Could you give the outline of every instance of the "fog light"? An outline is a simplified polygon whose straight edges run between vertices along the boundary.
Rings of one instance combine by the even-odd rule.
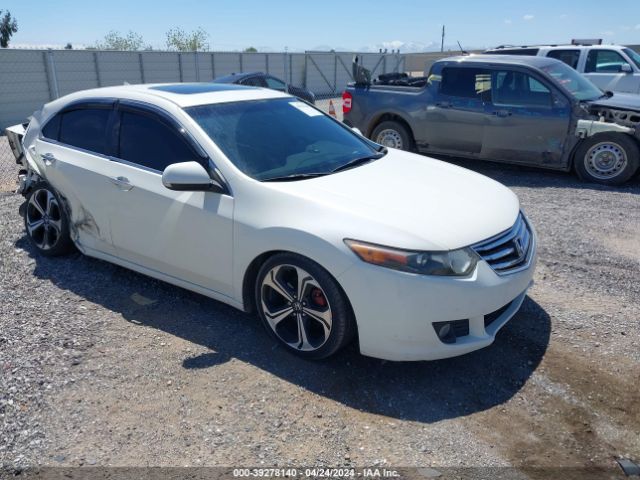
[[[444,343],[448,344],[452,344],[456,342],[456,335],[452,326],[451,322],[434,322],[433,326],[440,340]]]

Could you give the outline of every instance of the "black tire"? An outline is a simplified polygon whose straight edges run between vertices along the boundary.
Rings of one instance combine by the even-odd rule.
[[[384,121],[377,125],[374,129],[371,135],[371,140],[391,148],[396,148],[407,151],[414,151],[414,146],[412,137],[406,126],[399,122],[395,121]]]
[[[625,134],[617,133],[601,133],[585,139],[577,148],[574,159],[574,169],[581,180],[608,185],[620,185],[628,181],[638,170],[640,163],[640,149],[635,139]]]
[[[298,254],[282,253],[271,257],[263,264],[258,273],[255,288],[255,300],[258,313],[267,332],[287,350],[303,358],[315,360],[329,357],[349,343],[356,331],[352,310],[345,294],[334,278],[323,268],[315,262]],[[328,335],[323,327],[324,323],[308,313],[313,296],[317,299],[324,298],[324,307],[331,317],[330,329]],[[264,283],[268,275],[273,280],[272,274],[278,276],[278,282],[295,300],[289,301],[276,290]],[[309,274],[302,279],[302,298],[297,298],[296,291],[299,286],[293,284],[294,271],[296,267]],[[282,304],[274,307],[267,306],[270,296]],[[308,344],[303,346],[299,323],[304,325],[304,337]],[[273,327],[267,318],[269,314],[278,321],[277,326]],[[316,333],[321,335],[321,343],[316,341]],[[275,316],[274,311],[284,312],[284,315]],[[292,305],[295,301],[299,304],[295,311]],[[319,286],[321,295],[319,297],[315,283]],[[313,283],[306,283],[310,276]],[[313,305],[312,312],[318,312]],[[292,310],[290,314],[286,315],[288,309]],[[278,320],[278,316],[283,316],[282,320]]]
[[[68,216],[60,196],[47,182],[42,181],[35,184],[27,195],[24,210],[24,220],[26,233],[32,246],[43,256],[59,256],[69,253],[74,250],[74,245],[70,237]]]

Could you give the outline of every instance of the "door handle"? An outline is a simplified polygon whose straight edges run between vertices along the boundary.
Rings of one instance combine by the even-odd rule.
[[[507,110],[500,110],[492,112],[493,114],[494,115],[500,117],[507,117],[512,115],[512,112]]]
[[[41,157],[46,165],[50,165],[54,164],[57,160],[57,158],[51,153],[45,153],[41,155]]]
[[[122,176],[117,176],[119,177],[110,177],[110,181],[117,186],[120,190],[127,191],[131,190],[133,187],[127,178]]]
[[[453,105],[449,102],[445,101],[441,102],[436,102],[436,106],[442,108],[449,108]]]

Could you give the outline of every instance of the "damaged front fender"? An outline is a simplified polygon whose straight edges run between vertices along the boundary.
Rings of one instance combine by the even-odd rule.
[[[578,120],[575,132],[575,135],[580,138],[587,138],[600,133],[610,132],[611,133],[622,133],[631,135],[635,135],[635,128],[625,126],[600,120],[586,120],[582,119]]]

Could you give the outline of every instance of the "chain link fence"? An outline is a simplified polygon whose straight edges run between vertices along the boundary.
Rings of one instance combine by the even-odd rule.
[[[92,88],[125,84],[179,82],[205,82],[232,73],[263,72],[283,80],[287,85],[305,88],[315,94],[317,107],[328,113],[335,113],[337,119],[342,120],[342,92],[348,83],[352,81],[352,62],[354,55],[358,55],[362,65],[369,69],[374,77],[383,73],[404,71],[406,55],[395,53],[316,52],[294,53],[182,52],[145,51],[139,52],[84,50],[22,50],[0,49],[0,151],[0,191],[4,192],[16,189],[18,169],[4,132],[8,126],[21,123],[44,104],[72,92]]]

